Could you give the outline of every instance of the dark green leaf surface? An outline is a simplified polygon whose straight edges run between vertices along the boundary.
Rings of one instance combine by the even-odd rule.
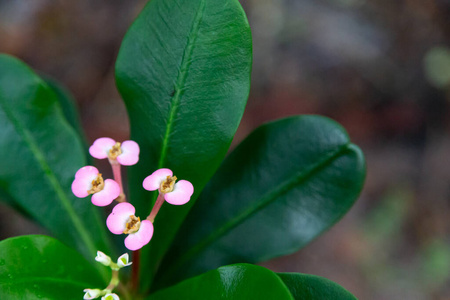
[[[289,289],[295,300],[322,300],[326,299],[341,300],[356,300],[357,298],[341,286],[334,282],[325,278],[313,275],[296,273],[278,273],[278,275]]]
[[[48,77],[44,77],[44,79],[47,84],[53,91],[56,95],[62,109],[63,114],[68,122],[72,127],[79,135],[84,147],[85,147],[87,151],[87,144],[85,135],[81,123],[77,106],[75,100],[69,90],[68,90],[62,85],[58,82],[52,78]],[[88,151],[85,152],[88,154]]]
[[[47,76],[43,78],[47,84],[53,91],[56,95],[64,116],[68,122],[79,136],[81,142],[85,151],[85,155],[87,159],[87,164],[92,165],[94,162],[88,151],[89,147],[81,122],[75,100],[69,90],[68,90],[62,85],[54,79]]]
[[[23,63],[15,58],[5,55],[0,55],[0,158],[0,194],[4,194],[31,217],[36,220],[62,241],[70,246],[74,246],[87,257],[95,257],[96,250],[107,251],[106,240],[105,222],[100,220],[98,208],[93,206],[88,198],[82,199],[75,198],[71,191],[71,185],[76,171],[85,164],[84,151],[79,137],[64,117],[54,91],[29,68]]]
[[[363,155],[358,147],[350,143],[348,135],[340,125],[328,118],[316,116],[297,116],[284,119],[264,125],[257,129],[240,145],[229,156],[204,190],[188,217],[161,267],[159,286],[209,270],[223,264],[242,262],[258,262],[297,251],[335,223],[349,210],[361,191],[365,175],[365,165]]]
[[[155,232],[151,244],[143,249],[143,261],[147,276],[153,268],[144,262],[149,256],[156,263],[168,247],[176,231],[199,193],[218,167],[226,153],[242,116],[249,92],[251,64],[251,37],[249,25],[238,0],[151,0],[131,27],[124,40],[116,64],[116,79],[118,88],[124,99],[130,118],[132,139],[138,142],[141,148],[140,163],[129,169],[130,199],[136,205],[137,213],[145,219],[158,194],[142,190],[142,180],[158,168],[170,168],[178,178],[192,181],[196,192],[191,201],[183,206],[163,205],[155,223]]]
[[[174,286],[151,295],[147,300],[171,300],[175,299],[192,300],[258,300],[294,300],[294,299],[287,288],[276,274],[269,270],[259,266],[244,264],[237,264],[218,268],[217,270],[213,270],[194,278],[182,282]]]
[[[68,299],[82,299],[84,288],[98,288],[102,289],[106,286],[95,268],[78,253],[52,238],[44,236],[20,236],[22,237],[11,238],[0,242],[0,299],[10,300],[19,299],[33,300],[38,299],[45,300]]]
[[[84,138],[84,132],[81,125],[78,110],[76,106],[75,101],[73,97],[67,89],[55,80],[48,77],[44,77],[44,79],[47,84],[53,91],[57,97],[59,103],[62,109],[63,114],[70,125],[74,128],[76,132],[80,134],[80,136]]]

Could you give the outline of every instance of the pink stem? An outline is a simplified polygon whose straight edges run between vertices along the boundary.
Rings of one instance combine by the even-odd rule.
[[[165,200],[164,199],[164,194],[160,193],[159,193],[158,197],[154,205],[150,214],[147,218],[147,220],[151,221],[153,223],[156,216]]]
[[[116,199],[117,202],[126,202],[126,197],[123,191],[123,187],[121,173],[121,165],[115,160],[109,160],[110,163],[112,168],[114,179],[119,185],[120,187],[120,194]]]

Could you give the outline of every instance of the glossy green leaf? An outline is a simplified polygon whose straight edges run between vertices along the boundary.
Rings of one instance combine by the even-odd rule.
[[[70,92],[63,86],[58,82],[52,78],[44,77],[44,79],[47,84],[53,91],[57,97],[59,103],[62,109],[63,114],[69,123],[81,137],[84,137],[84,132],[82,128],[77,107],[74,99]]]
[[[234,300],[295,300],[294,299],[287,288],[276,274],[269,270],[259,266],[244,264],[238,264],[219,268],[182,282],[174,286],[151,295],[147,300],[171,300],[175,299],[192,300],[212,300],[210,299],[225,300],[227,299]]]
[[[129,169],[130,199],[136,205],[137,213],[144,218],[148,215],[157,195],[143,190],[142,185],[143,179],[157,169],[163,167],[172,169],[178,178],[192,181],[196,193],[188,204],[175,207],[167,204],[163,206],[155,222],[155,231],[151,245],[143,249],[143,260],[146,272],[143,276],[150,274],[154,267],[146,264],[145,259],[150,257],[156,263],[167,248],[179,226],[201,190],[219,166],[228,149],[242,116],[249,92],[251,64],[251,37],[249,25],[238,0],[151,0],[143,10],[126,35],[121,47],[116,65],[116,81],[119,90],[124,99],[130,118],[132,139],[138,142],[141,148],[140,163]]]
[[[87,164],[92,165],[94,164],[94,160],[90,155],[88,151],[89,147],[85,133],[80,120],[79,113],[75,100],[69,90],[57,81],[47,76],[43,78],[48,85],[53,91],[56,95],[59,103],[62,109],[63,114],[68,122],[79,136],[85,151],[85,155],[87,160]]]
[[[88,198],[82,199],[75,198],[71,191],[71,185],[76,171],[85,164],[84,151],[79,137],[64,117],[56,96],[52,89],[21,61],[8,55],[0,55],[0,158],[0,191],[11,201],[40,223],[63,242],[76,248],[89,258],[95,256],[96,250],[107,251],[107,239],[104,222],[99,218],[99,208],[93,206]]]
[[[356,300],[357,298],[341,286],[331,280],[318,276],[306,274],[294,273],[278,273],[278,275],[289,289],[295,300],[321,300],[325,299],[342,300]]]
[[[351,143],[347,134],[341,126],[328,118],[316,116],[296,116],[269,123],[258,128],[233,151],[204,190],[188,217],[161,267],[159,286],[179,280],[225,264],[240,262],[258,262],[297,251],[338,221],[350,208],[360,193],[365,176],[365,163],[362,153],[358,147]]]
[[[63,299],[67,300],[74,299],[82,299],[84,288],[98,288],[103,289],[106,285],[95,268],[78,253],[52,238],[44,236],[22,236],[0,241],[0,299],[10,300],[17,299],[35,300],[34,299],[48,300]]]

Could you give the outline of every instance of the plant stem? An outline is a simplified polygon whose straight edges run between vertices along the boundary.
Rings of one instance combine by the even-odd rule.
[[[109,284],[104,290],[113,291],[115,287],[119,284],[119,271],[117,270],[112,270],[112,276],[111,280]]]
[[[119,185],[120,187],[120,194],[116,199],[117,202],[126,202],[126,197],[123,191],[123,187],[121,173],[121,165],[115,160],[109,159],[109,161],[111,165],[113,173],[114,179]]]
[[[137,291],[139,283],[139,276],[140,256],[140,250],[138,250],[133,252],[133,257],[132,262],[133,262],[132,266],[131,283],[131,290],[135,292]]]
[[[164,199],[164,194],[160,193],[159,193],[158,197],[154,205],[150,214],[147,218],[147,220],[151,221],[153,223],[156,216],[165,200]]]

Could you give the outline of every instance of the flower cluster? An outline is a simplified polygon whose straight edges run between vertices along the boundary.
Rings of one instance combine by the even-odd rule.
[[[120,202],[112,210],[111,214],[107,217],[106,224],[109,230],[114,234],[127,234],[124,242],[127,249],[134,251],[138,250],[150,242],[154,231],[153,223],[156,216],[163,203],[167,202],[173,205],[183,205],[189,201],[194,191],[193,185],[187,180],[177,180],[172,171],[164,168],[155,171],[144,179],[143,184],[144,189],[151,191],[158,191],[158,196],[152,210],[146,219],[142,220],[136,216],[134,206],[128,202],[123,190],[121,171],[121,166],[130,166],[136,164],[139,160],[140,147],[136,142],[129,140],[121,143],[107,137],[103,137],[96,140],[89,149],[89,153],[95,158],[100,159],[108,158],[113,172],[114,179],[104,179],[98,169],[92,166],[84,166],[76,172],[72,187],[73,194],[79,198],[84,198],[92,194],[91,201],[95,206],[108,206],[114,201]],[[123,254],[116,263],[112,263],[111,258],[98,250],[96,260],[113,270],[113,277],[109,286],[105,290],[93,289],[85,289],[84,299],[94,299],[102,296],[102,300],[119,300],[119,296],[110,292],[118,285],[118,276],[116,272],[121,268],[128,265],[128,254]]]
[[[110,266],[112,270],[118,270],[124,267],[128,266],[132,264],[133,263],[129,261],[129,257],[128,253],[126,253],[122,255],[117,259],[117,263],[113,263],[110,257],[100,251],[97,251],[97,255],[95,258],[96,261],[106,266]]]
[[[129,235],[125,239],[125,246],[130,250],[134,251],[139,249],[148,243],[151,239],[154,231],[153,224],[154,219],[161,206],[164,201],[174,205],[181,205],[187,203],[192,195],[194,190],[193,186],[189,181],[183,180],[176,181],[177,177],[173,175],[172,171],[165,168],[157,170],[143,180],[143,187],[147,190],[152,191],[159,190],[159,196],[152,211],[147,219],[143,220],[135,216],[135,210],[134,206],[125,200],[120,170],[121,165],[128,166],[136,164],[139,159],[140,148],[136,142],[129,140],[122,143],[116,141],[110,138],[104,137],[96,140],[89,149],[89,153],[95,158],[100,159],[108,158],[113,170],[114,179],[104,179],[98,169],[92,166],[86,166],[78,170],[75,175],[75,179],[72,184],[72,190],[75,196],[82,198],[92,195],[91,201],[94,205],[101,206],[106,206],[110,204],[116,199],[119,203],[113,209],[106,222],[108,229],[114,234],[125,234]]]
[[[112,262],[111,258],[107,255],[100,251],[97,251],[97,255],[95,258],[95,260],[104,265],[111,268],[112,272],[112,277],[110,282],[106,288],[102,290],[98,289],[84,289],[84,295],[83,299],[94,299],[102,296],[101,300],[119,300],[119,296],[111,291],[119,284],[118,271],[122,268],[128,266],[132,264],[132,262],[129,262],[129,257],[127,253],[123,254],[117,259],[117,263]]]

